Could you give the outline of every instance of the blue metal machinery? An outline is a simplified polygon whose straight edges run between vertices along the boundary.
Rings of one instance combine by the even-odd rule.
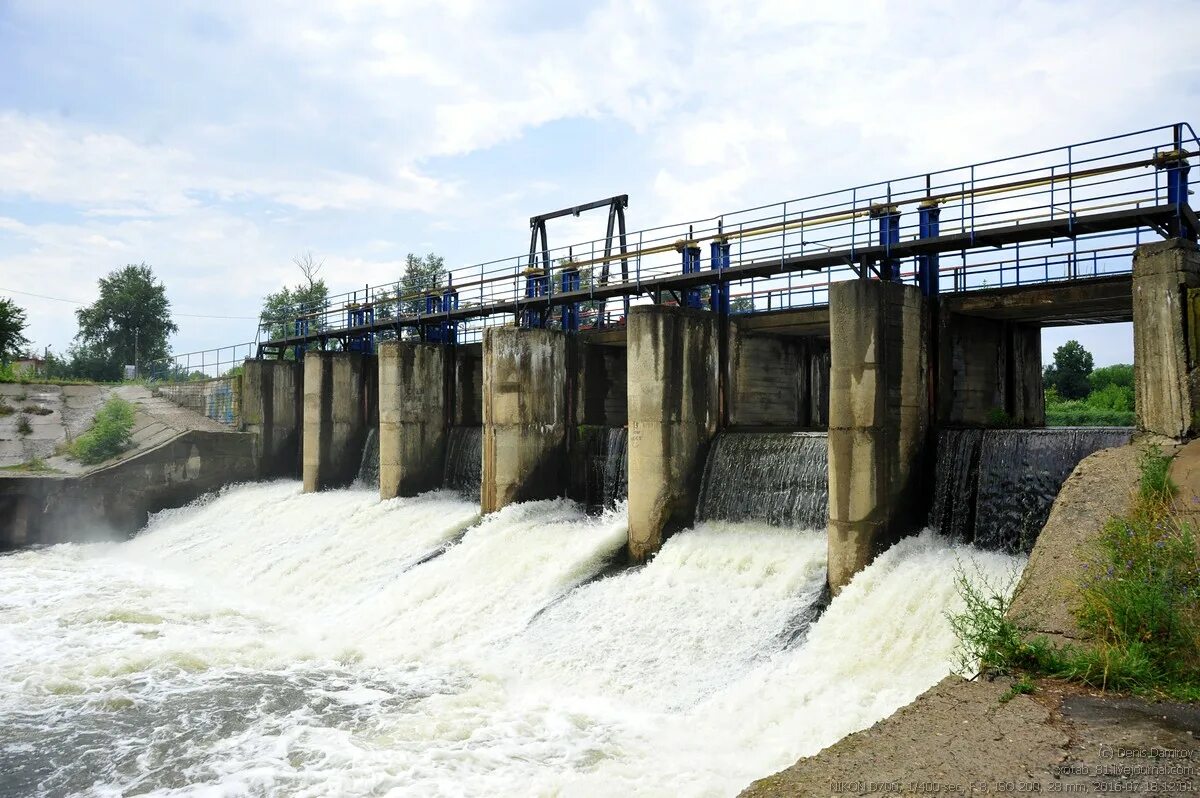
[[[720,233],[710,242],[710,269],[719,275],[730,267],[730,242]],[[710,284],[709,304],[712,311],[728,315],[730,308],[730,296],[728,284],[723,282],[719,281]]]
[[[1189,189],[1188,175],[1190,170],[1188,155],[1183,146],[1182,125],[1176,125],[1174,134],[1175,138],[1175,148],[1170,151],[1158,153],[1155,159],[1155,168],[1166,172],[1168,203],[1175,205],[1178,209],[1172,235],[1195,241],[1197,237],[1196,231],[1188,224],[1183,215],[1183,208],[1188,205]]]
[[[935,252],[916,255],[918,285],[923,295],[927,297],[937,296],[939,292],[939,255]],[[918,206],[919,221],[918,226],[918,238],[923,239],[939,236],[940,207],[936,200],[927,200]]]
[[[459,309],[459,302],[458,292],[451,286],[447,286],[440,295],[432,292],[425,295],[424,300],[424,316],[435,318],[440,315],[447,315]],[[443,319],[422,324],[420,328],[422,339],[427,342],[452,344],[457,343],[457,322],[451,321],[448,317]]]
[[[306,337],[309,333],[310,321],[306,315],[296,318],[294,326],[296,338]],[[293,347],[294,358],[298,361],[302,361],[307,346],[303,344],[298,344]]]
[[[548,280],[545,269],[533,266],[529,266],[525,271],[525,298],[527,302],[538,298],[547,296]],[[541,328],[544,324],[543,307],[522,309],[520,315],[520,326],[526,328]]]
[[[901,282],[899,259],[891,257],[891,249],[900,244],[900,212],[897,206],[892,204],[878,204],[870,207],[870,217],[878,219],[878,233],[879,245],[883,248],[884,254],[879,263],[879,278],[886,281]]]
[[[360,304],[355,301],[346,306],[347,327],[351,329],[370,326],[374,323],[374,306],[369,302]],[[371,354],[374,350],[374,332],[364,332],[348,335],[345,340],[345,347],[347,351]]]
[[[560,290],[564,293],[580,290],[581,285],[581,278],[579,270],[572,260],[569,259],[561,265],[560,282]],[[572,302],[563,304],[561,318],[563,330],[569,332],[578,332],[580,324],[579,303]]]
[[[677,241],[675,245],[676,250],[680,252],[682,257],[682,275],[701,273],[701,249],[698,242],[691,239],[691,232],[689,228],[689,239]],[[681,298],[681,306],[698,309],[702,307],[701,290],[697,287],[690,287],[685,289]]]

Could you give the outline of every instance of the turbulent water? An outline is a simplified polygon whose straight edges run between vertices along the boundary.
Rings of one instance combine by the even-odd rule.
[[[674,536],[647,566],[613,573],[610,562],[626,540],[623,510],[591,518],[566,501],[528,502],[479,519],[476,505],[446,491],[384,502],[364,489],[303,495],[294,482],[235,487],[204,503],[159,515],[136,539],[122,544],[64,545],[0,557],[0,795],[46,795],[733,795],[747,783],[879,720],[947,673],[954,643],[943,614],[957,604],[950,571],[959,559],[996,581],[1008,580],[1021,559],[950,544],[929,532],[893,547],[853,580],[814,622],[826,562],[824,535],[764,525],[704,524]]]
[[[727,432],[719,435],[707,460],[697,513],[699,518],[735,521],[762,520],[770,524],[815,529],[825,529],[828,515],[827,458],[827,437],[826,433],[794,432],[755,433],[745,432]]]
[[[357,477],[357,481],[361,487],[379,489],[380,483],[379,433],[377,428],[372,428],[368,433],[364,446]]]
[[[448,435],[442,487],[454,490],[468,498],[479,499],[480,493],[482,462],[482,426],[457,426],[451,428]]]
[[[1002,430],[952,429],[939,432],[934,502],[930,523],[949,536],[987,548],[1029,553],[1048,516],[1062,484],[1081,460],[1099,449],[1127,444],[1133,431],[1128,428],[1080,428]]]

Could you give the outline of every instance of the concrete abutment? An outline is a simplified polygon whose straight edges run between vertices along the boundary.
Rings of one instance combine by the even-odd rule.
[[[664,535],[692,521],[708,446],[719,427],[718,322],[716,315],[702,311],[660,306],[644,306],[631,309],[628,319],[627,344],[628,353],[629,555],[640,562],[660,549]]]
[[[352,352],[321,352],[309,351],[304,360],[302,471],[304,493],[349,485],[357,475],[367,434],[377,419],[376,393],[377,383],[377,369],[375,356]]]
[[[828,580],[835,595],[858,572],[895,541],[919,528],[925,517],[925,462],[929,424],[928,369],[929,316],[926,300],[915,287],[873,280],[854,280],[830,285],[831,375],[828,464],[829,476]]]
[[[240,417],[242,431],[256,434],[261,476],[266,478],[281,477],[296,477],[300,475],[304,367],[302,361],[249,359],[243,365]]]
[[[501,327],[486,329],[483,344],[483,448],[481,508],[484,513],[494,512],[514,502],[557,497],[564,492],[566,475],[565,461],[568,419],[567,355],[569,341],[564,333],[555,330]]]
[[[1195,243],[1180,238],[1141,246],[1134,254],[1132,290],[1133,296],[1135,394],[1138,427],[1144,430],[1176,439],[1195,436],[1200,430],[1200,272],[1200,254]]]
[[[448,415],[448,398],[454,377],[453,350],[445,345],[412,341],[386,341],[378,347],[379,387],[379,416],[380,496],[384,500],[400,496],[412,496],[439,487],[442,483]]]

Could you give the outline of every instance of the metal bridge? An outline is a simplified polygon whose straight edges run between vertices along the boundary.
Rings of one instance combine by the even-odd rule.
[[[401,282],[371,286],[334,297],[289,319],[262,319],[259,330],[286,329],[285,335],[224,349],[237,355],[277,356],[315,346],[371,351],[377,339],[408,335],[439,342],[469,343],[480,340],[486,326],[514,324],[574,331],[622,326],[630,304],[654,302],[708,308],[719,313],[746,314],[827,304],[828,285],[842,279],[881,279],[916,284],[929,296],[1129,275],[1134,248],[1155,238],[1197,238],[1200,222],[1189,204],[1188,173],[1200,154],[1200,140],[1189,123],[1177,123],[1031,153],[809,196],[685,223],[625,232],[623,195],[532,218],[529,253],[449,270],[444,285],[406,294]],[[551,250],[547,243],[546,220],[606,206],[610,208],[606,237]],[[172,358],[171,369],[186,371],[197,358],[204,372],[233,365],[220,354],[193,353]]]

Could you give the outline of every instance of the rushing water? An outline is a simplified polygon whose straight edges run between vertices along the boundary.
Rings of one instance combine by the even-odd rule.
[[[482,461],[482,426],[456,426],[450,428],[447,439],[443,483],[443,487],[454,490],[466,497],[478,500],[480,496]]]
[[[1022,560],[950,543],[930,532],[903,542],[875,560],[813,621],[826,565],[824,535],[759,524],[706,523],[672,537],[648,565],[603,577],[627,536],[622,509],[591,518],[566,500],[519,504],[479,520],[477,506],[447,491],[381,502],[372,491],[350,490],[303,495],[295,482],[236,487],[206,502],[160,515],[136,538],[126,543],[58,546],[0,557],[0,795],[13,795],[594,795],[725,795],[890,713],[946,674],[954,642],[943,613],[957,605],[951,572],[956,560],[970,561],[994,580],[1007,579]]]
[[[380,485],[380,449],[378,429],[373,427],[369,431],[364,444],[357,477],[357,481],[361,487],[379,489]]]
[[[1133,431],[1128,428],[1079,428],[1001,430],[955,429],[939,432],[934,495],[931,524],[949,536],[990,549],[1030,552],[1064,481],[1081,460],[1099,449],[1127,444]]]
[[[799,432],[726,432],[718,436],[706,463],[697,514],[699,518],[735,521],[760,520],[770,524],[823,530],[827,524],[828,511],[827,488],[827,435],[823,433]]]

